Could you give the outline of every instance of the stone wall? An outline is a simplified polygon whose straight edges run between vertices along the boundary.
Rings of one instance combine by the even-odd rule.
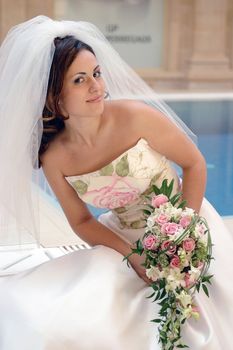
[[[158,90],[233,90],[233,4],[232,0],[166,0],[165,19],[164,54],[163,55],[163,68],[156,70],[141,70],[140,75],[146,79],[151,85]]]

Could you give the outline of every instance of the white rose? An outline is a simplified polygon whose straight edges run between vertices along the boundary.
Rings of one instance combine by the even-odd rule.
[[[177,287],[180,287],[180,282],[175,280],[169,279],[168,278],[167,283],[165,288],[167,292],[171,290],[171,291],[175,291]]]
[[[182,209],[180,208],[173,208],[172,211],[172,215],[176,221],[177,220],[180,219],[182,213]]]
[[[167,283],[166,290],[175,290],[176,288],[181,286],[183,282],[184,277],[184,273],[181,273],[179,268],[171,268],[173,269],[169,269],[169,273],[167,277]]]
[[[208,235],[206,234],[202,236],[199,240],[201,242],[206,246],[207,246],[208,239]]]
[[[184,211],[183,212],[182,216],[187,216],[185,215],[189,216],[193,216],[194,214],[194,210],[191,208],[186,207]]]
[[[192,299],[191,295],[190,295],[186,292],[183,290],[182,291],[180,294],[176,294],[176,297],[180,302],[183,307],[186,308],[188,307],[188,305],[192,304]]]
[[[147,226],[150,230],[154,225],[155,221],[153,216],[151,216],[147,218]]]
[[[146,276],[153,281],[158,281],[156,280],[162,278],[163,274],[157,267],[153,266],[152,266],[148,269],[146,269]]]
[[[194,234],[195,238],[199,238],[200,237],[200,233],[198,227],[195,227],[194,232]]]
[[[192,281],[196,281],[199,277],[201,273],[200,269],[196,268],[195,267],[191,265],[191,270],[189,272],[190,276]]]

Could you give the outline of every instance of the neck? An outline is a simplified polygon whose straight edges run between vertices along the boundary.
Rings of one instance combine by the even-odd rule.
[[[89,117],[84,117],[76,118],[71,116],[69,119],[65,120],[65,132],[66,136],[69,141],[77,143],[90,148],[93,148],[96,144],[97,139],[98,139],[102,124],[102,115],[97,116],[93,117],[87,118]]]

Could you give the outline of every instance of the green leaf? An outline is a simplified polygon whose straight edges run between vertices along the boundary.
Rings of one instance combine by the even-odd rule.
[[[202,282],[206,282],[210,284],[211,284],[211,283],[210,279],[215,275],[207,275],[202,277]]]
[[[155,292],[152,293],[152,294],[146,297],[147,298],[149,299],[150,298],[154,296],[155,294]]]
[[[167,293],[165,289],[164,289],[161,295],[161,299],[165,297]]]
[[[141,240],[140,239],[136,241],[136,243],[137,249],[141,251],[141,250],[145,251],[144,250]]]
[[[169,309],[169,304],[167,303],[165,303],[162,307],[159,313],[160,314],[164,312],[168,307]]]
[[[101,176],[109,176],[113,174],[114,170],[114,169],[112,162],[111,164],[104,166],[106,167],[101,168],[99,172]]]
[[[203,284],[202,287],[206,295],[209,297],[209,293],[207,288],[205,284]]]
[[[179,204],[178,208],[179,210],[179,208],[184,209],[187,203],[187,201],[185,200],[181,200],[183,201]]]
[[[166,339],[167,337],[167,336],[166,332],[160,331],[160,336],[162,339]]]
[[[165,285],[166,283],[164,278],[159,280],[159,285],[161,289],[165,288]]]
[[[178,348],[188,348],[190,347],[184,344],[183,345],[181,344],[176,346]]]
[[[166,196],[167,184],[167,179],[164,179],[162,183],[161,189],[161,193],[165,194]]]
[[[144,208],[143,212],[147,215],[149,215],[147,216],[151,215],[151,212],[149,210],[145,210]]]
[[[155,301],[159,300],[160,298],[160,291],[158,291],[156,296],[154,300]]]
[[[155,283],[154,283],[150,286],[156,291],[158,291],[159,288],[157,284]]]
[[[163,320],[160,319],[154,319],[152,320],[149,321],[151,322],[159,323]]]
[[[174,179],[173,178],[167,188],[167,194],[166,194],[168,198],[170,198],[173,188],[174,183]]]
[[[76,190],[79,194],[83,195],[87,192],[88,186],[86,183],[81,180],[78,180],[74,182],[73,185]]]
[[[179,200],[182,195],[183,194],[179,192],[175,194],[170,200],[170,202],[173,204],[171,205],[175,205]]]
[[[126,155],[122,157],[118,163],[117,163],[115,168],[116,174],[123,177],[128,175],[129,173],[129,164],[127,159],[128,155],[126,153]]]
[[[158,195],[161,193],[159,188],[157,186],[153,185],[152,187],[155,194]]]

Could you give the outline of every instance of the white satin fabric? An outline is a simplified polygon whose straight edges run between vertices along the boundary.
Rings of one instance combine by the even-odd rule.
[[[127,267],[126,262],[122,262],[123,255],[110,248],[100,245],[91,249],[77,251],[51,261],[9,278],[4,278],[0,285],[0,350],[7,350],[111,350],[160,350],[156,337],[156,325],[150,322],[151,318],[156,318],[157,305],[146,298],[150,293],[150,288],[137,275],[133,269]],[[232,260],[233,242],[221,219],[211,205],[205,200],[202,207],[201,214],[205,215],[210,225],[214,244],[214,258],[210,272],[215,275],[212,285],[209,289],[210,299],[202,292],[196,296],[196,300],[201,312],[200,321],[190,320],[185,324],[183,333],[184,339],[189,345],[191,350],[232,350],[232,341],[231,330],[233,322],[233,296],[231,264]],[[117,218],[109,212],[100,216],[99,220],[127,240],[134,241],[141,235],[143,229],[131,229],[119,230]]]
[[[128,267],[121,254],[101,244],[91,249],[76,251],[10,277],[0,280],[0,350],[7,350],[161,350],[157,340],[157,325],[149,321],[157,317],[158,305],[145,297],[150,295],[152,290],[136,273],[132,267]],[[89,201],[90,198],[97,203],[109,205],[116,204],[116,197],[127,200],[137,189],[141,194],[139,199],[120,208],[101,215],[98,220],[127,241],[134,242],[143,234],[144,229],[135,227],[135,211],[144,199],[141,182],[149,183],[153,179],[161,183],[162,179],[174,177],[174,171],[163,157],[150,148],[146,140],[140,139],[137,144],[109,164],[107,175],[103,173],[103,169],[85,175],[70,177],[69,182],[83,199]],[[215,209],[204,199],[200,214],[206,218],[209,224],[214,245],[213,250],[214,259],[208,274],[214,274],[212,285],[209,287],[210,299],[201,291],[196,297],[196,302],[201,312],[200,321],[191,319],[184,325],[183,332],[184,341],[189,345],[191,350],[232,350],[233,298],[233,274],[232,267],[233,239]],[[128,176],[120,176],[118,172],[128,170]],[[127,227],[133,224],[134,228]]]

